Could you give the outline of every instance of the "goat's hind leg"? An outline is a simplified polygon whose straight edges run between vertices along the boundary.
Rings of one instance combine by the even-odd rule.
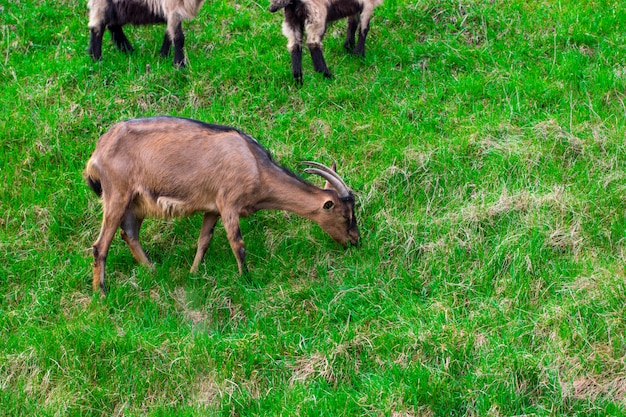
[[[220,215],[213,213],[205,213],[203,217],[203,221],[198,242],[197,251],[190,272],[196,272],[205,255],[212,237],[216,223]]]
[[[143,220],[142,218],[138,218],[131,209],[127,209],[125,213],[122,221],[120,234],[122,238],[126,243],[128,245],[132,255],[139,264],[152,267],[153,266],[142,247],[139,241],[139,233]]]
[[[114,198],[105,198],[103,208],[103,219],[100,234],[98,238],[93,245],[93,254],[94,258],[93,273],[93,279],[92,284],[94,292],[100,290],[103,294],[106,292],[105,281],[105,270],[106,260],[111,243],[117,229],[122,222],[128,200],[116,195]],[[109,194],[105,192],[105,195]]]
[[[117,25],[112,25],[114,26],[109,26],[109,30],[111,34],[113,40],[117,48],[121,51],[127,53],[133,52],[133,48],[130,42],[126,37],[121,26]]]

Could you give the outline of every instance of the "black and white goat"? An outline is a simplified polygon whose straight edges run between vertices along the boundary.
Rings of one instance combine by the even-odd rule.
[[[293,77],[298,83],[302,83],[302,42],[303,32],[306,31],[306,43],[311,55],[315,71],[323,73],[325,77],[331,78],[331,74],[324,59],[322,51],[322,40],[329,22],[348,17],[347,34],[344,46],[347,51],[363,56],[365,55],[365,41],[370,25],[370,21],[374,8],[381,4],[383,0],[270,0],[270,12],[275,12],[284,8],[284,19],[281,32],[288,38],[288,49],[291,55]],[[355,47],[355,35],[359,28],[359,35]]]
[[[160,53],[163,57],[168,55],[172,43],[174,47],[174,64],[180,67],[185,67],[185,58],[183,50],[184,42],[184,34],[182,30],[182,21],[194,18],[205,0],[89,0],[88,5],[90,12],[89,26],[91,34],[89,52],[93,59],[98,61],[101,57],[102,40],[105,29],[109,29],[113,40],[117,48],[128,53],[134,49],[121,28],[126,24],[143,25],[161,23],[166,23],[167,27]]]
[[[93,273],[93,288],[104,292],[105,264],[108,251],[116,230],[120,227],[122,237],[139,263],[151,265],[139,242],[139,231],[145,217],[187,216],[200,211],[204,214],[197,250],[191,269],[195,272],[206,253],[217,220],[221,217],[233,252],[237,260],[240,273],[246,271],[244,243],[241,234],[239,220],[259,210],[268,209],[286,210],[314,221],[335,240],[343,245],[358,243],[359,236],[354,209],[355,200],[350,190],[333,169],[314,162],[303,162],[311,167],[304,171],[327,179],[323,189],[306,182],[275,163],[268,152],[249,136],[231,127],[206,124],[195,120],[167,117],[127,120],[116,124],[99,139],[94,152],[88,162],[84,174],[90,187],[102,197],[103,217],[101,232],[93,247],[94,264]]]

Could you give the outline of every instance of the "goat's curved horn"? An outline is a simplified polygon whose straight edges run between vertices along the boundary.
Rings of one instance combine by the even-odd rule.
[[[327,180],[336,190],[340,197],[348,197],[350,193],[349,187],[345,183],[333,170],[329,168],[324,165],[314,162],[308,161],[303,161],[302,164],[307,165],[314,167],[315,168],[306,168],[304,171],[308,173],[315,174],[320,176]]]
[[[349,189],[349,188],[342,179],[336,172],[334,169],[336,167],[331,168],[319,163],[311,161],[303,161],[302,164],[311,166],[317,168],[322,171],[323,171],[336,178],[345,188]]]

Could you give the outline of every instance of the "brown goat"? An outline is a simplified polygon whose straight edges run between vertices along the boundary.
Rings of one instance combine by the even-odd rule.
[[[246,272],[245,249],[238,220],[262,209],[276,209],[289,211],[314,221],[335,240],[343,245],[358,243],[359,234],[354,213],[354,196],[334,169],[312,162],[303,162],[310,167],[304,171],[326,178],[326,187],[322,189],[306,182],[275,163],[268,152],[249,136],[231,127],[207,124],[194,120],[170,117],[156,117],[124,121],[116,124],[99,139],[95,150],[88,162],[84,174],[89,186],[102,198],[103,220],[100,235],[93,245],[94,266],[93,271],[93,289],[105,291],[105,264],[108,251],[117,228],[121,228],[121,236],[128,245],[134,258],[141,264],[152,265],[139,242],[139,231],[144,218],[187,216],[197,212],[204,213],[196,254],[191,268],[192,272],[196,271],[206,252],[217,220],[221,217],[233,252],[237,260],[240,273]]]

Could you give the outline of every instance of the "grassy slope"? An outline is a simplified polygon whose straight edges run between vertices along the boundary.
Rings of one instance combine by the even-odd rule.
[[[210,1],[186,27],[189,68],[179,72],[157,54],[164,27],[128,28],[136,51],[131,57],[116,52],[106,37],[102,63],[92,63],[87,56],[86,2],[21,0],[1,5],[0,56],[0,176],[0,415],[203,415],[207,412],[228,415],[623,415],[625,407],[625,190],[624,89],[626,85],[626,13],[619,2],[409,1],[389,0],[375,13],[365,61],[342,53],[344,23],[332,26],[325,39],[326,59],[336,78],[328,81],[313,73],[309,57],[304,57],[305,84],[300,89],[292,84],[280,17],[267,12],[267,2]],[[223,229],[219,228],[199,275],[189,275],[200,218],[146,222],[142,238],[157,267],[154,273],[137,266],[119,237],[114,242],[107,267],[111,292],[105,300],[91,297],[89,248],[98,233],[100,208],[80,174],[98,136],[118,119],[161,114],[179,115],[243,128],[272,150],[278,160],[297,171],[299,160],[338,161],[341,173],[358,194],[363,246],[343,252],[313,224],[284,213],[262,212],[242,222],[252,274],[239,278]]]

